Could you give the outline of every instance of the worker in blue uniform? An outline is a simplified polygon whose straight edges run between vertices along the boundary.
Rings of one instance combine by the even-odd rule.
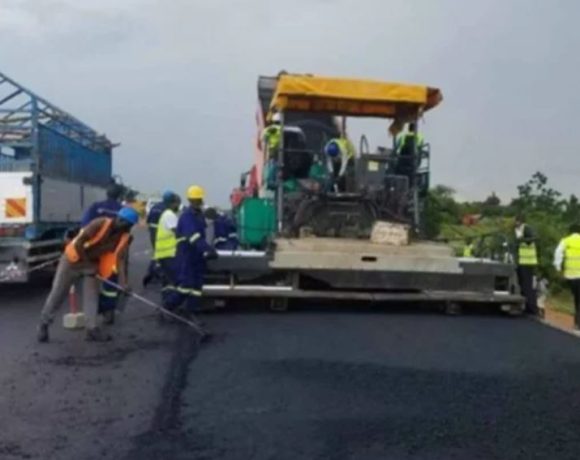
[[[205,193],[200,186],[195,185],[188,188],[187,195],[190,206],[183,212],[179,218],[176,230],[176,236],[178,243],[175,263],[177,275],[177,286],[165,297],[164,306],[171,310],[175,310],[185,303],[184,316],[195,320],[195,313],[201,306],[201,296],[207,260],[217,258],[217,252],[206,240],[206,223],[203,208]]]
[[[146,222],[148,229],[150,241],[153,251],[155,250],[155,244],[157,233],[158,224],[161,216],[173,201],[176,195],[176,194],[168,190],[163,193],[162,200],[161,202],[157,203],[152,207],[147,215]],[[146,274],[143,279],[142,283],[143,287],[147,287],[152,282],[157,279],[160,279],[160,273],[154,257],[152,257]]]
[[[235,250],[238,248],[239,244],[236,225],[233,219],[224,213],[219,211],[214,208],[208,208],[205,212],[205,216],[213,225],[213,240],[208,242],[213,245],[216,250]]]
[[[81,220],[81,228],[85,227],[92,221],[97,218],[104,217],[115,217],[122,207],[121,200],[124,192],[123,187],[117,184],[111,184],[107,190],[107,197],[105,200],[93,203],[84,213]]]

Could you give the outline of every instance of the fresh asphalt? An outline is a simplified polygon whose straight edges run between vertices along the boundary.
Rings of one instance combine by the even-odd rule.
[[[51,343],[42,346],[34,342],[36,321],[49,286],[45,279],[26,286],[0,286],[0,459],[118,459],[122,460],[219,459],[578,459],[580,450],[580,340],[527,319],[511,319],[492,314],[472,314],[448,318],[436,312],[308,308],[277,314],[263,310],[226,310],[203,318],[215,333],[214,341],[200,346],[197,336],[185,326],[158,323],[150,307],[131,301],[120,321],[112,329],[116,341],[109,344],[84,343],[82,332],[67,331],[55,323]],[[146,242],[142,235],[136,240],[131,271],[136,289],[147,263]],[[152,289],[146,296],[155,301],[159,295]]]

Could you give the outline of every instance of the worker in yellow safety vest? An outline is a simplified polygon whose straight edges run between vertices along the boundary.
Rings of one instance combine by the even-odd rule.
[[[337,191],[342,192],[346,191],[347,185],[346,177],[354,172],[354,159],[356,155],[356,149],[350,140],[344,135],[334,138],[327,142],[324,148],[327,160],[327,169],[333,183],[330,185]]]
[[[474,244],[472,239],[471,238],[467,238],[465,242],[466,243],[463,249],[463,257],[473,257],[474,255]]]
[[[518,280],[522,294],[526,300],[525,312],[531,315],[538,315],[539,312],[537,303],[536,282],[535,276],[538,264],[538,254],[535,236],[530,226],[526,224],[524,216],[516,216],[515,229],[515,237],[516,245],[515,258],[517,265],[517,270]]]
[[[573,295],[575,310],[575,329],[580,331],[580,224],[577,223],[570,226],[569,235],[561,240],[555,251],[554,258],[554,266],[563,276],[567,281],[570,289]]]
[[[417,124],[414,122],[408,124],[407,129],[396,136],[395,141],[396,162],[394,168],[394,174],[408,177],[410,186],[417,169],[419,162],[417,155],[422,149],[424,145],[424,138],[422,134],[417,132]]]
[[[176,235],[176,231],[178,223],[178,213],[181,203],[181,199],[177,194],[170,192],[167,196],[165,202],[167,207],[162,213],[159,219],[156,230],[153,258],[159,270],[161,276],[162,290],[162,298],[166,298],[170,290],[176,287],[177,270],[175,258],[179,241]]]
[[[271,119],[271,123],[263,130],[262,134],[262,138],[264,149],[266,152],[266,158],[276,160],[278,150],[280,146],[281,140],[282,131],[281,122],[281,115],[278,113],[274,113]]]

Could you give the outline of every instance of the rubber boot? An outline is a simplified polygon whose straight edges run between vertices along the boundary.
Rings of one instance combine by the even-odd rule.
[[[112,336],[103,331],[101,328],[96,328],[92,329],[86,329],[86,335],[85,340],[89,342],[108,342],[112,340]]]
[[[47,324],[41,324],[38,326],[37,335],[37,341],[40,343],[45,343],[49,342],[49,329]]]

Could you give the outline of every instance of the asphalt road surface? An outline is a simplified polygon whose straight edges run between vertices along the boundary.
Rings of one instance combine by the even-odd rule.
[[[204,318],[217,337],[211,343],[200,346],[194,333],[182,326],[158,324],[150,308],[131,301],[121,321],[112,330],[116,340],[110,344],[85,343],[81,332],[66,331],[55,324],[51,343],[39,346],[34,340],[37,317],[47,291],[47,282],[38,282],[28,287],[0,287],[0,460],[30,459],[90,460],[95,459],[147,460],[194,459],[577,459],[580,455],[580,340],[535,322],[488,315],[445,317],[436,313],[303,309],[280,314],[262,311],[224,312]],[[139,280],[146,265],[145,243],[141,237],[136,243],[132,272]],[[147,295],[156,300],[155,290]]]

